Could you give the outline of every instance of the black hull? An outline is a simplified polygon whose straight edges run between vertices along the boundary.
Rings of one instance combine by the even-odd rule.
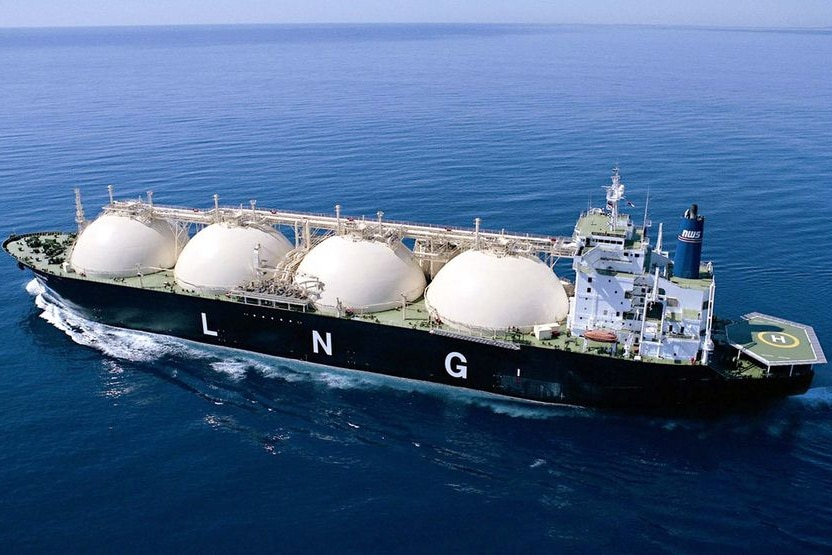
[[[258,306],[93,281],[77,277],[48,274],[33,269],[41,282],[87,318],[114,326],[168,335],[207,344],[223,346],[280,357],[484,391],[539,402],[642,411],[708,413],[760,406],[773,400],[806,392],[814,376],[809,369],[796,374],[761,378],[732,378],[703,365],[659,364],[529,346],[512,348],[430,333],[426,330],[383,325],[357,319],[339,318],[308,312]]]

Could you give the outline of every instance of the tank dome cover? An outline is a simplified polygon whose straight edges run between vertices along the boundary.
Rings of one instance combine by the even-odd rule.
[[[502,256],[486,251],[469,250],[454,258],[441,269],[427,290],[425,296],[428,307],[435,312],[443,322],[463,328],[497,330],[513,327],[529,329],[534,325],[561,321],[567,316],[569,303],[564,288],[555,274],[545,263],[538,259],[518,256]]]
[[[102,277],[119,277],[136,276],[139,270],[144,274],[156,272],[161,268],[172,268],[187,237],[177,243],[175,230],[167,220],[154,219],[147,223],[132,217],[114,214],[104,214],[92,222],[79,236],[71,254],[70,263],[75,271],[86,275]]]
[[[399,241],[391,246],[383,242],[362,239],[350,236],[331,236],[309,251],[299,266],[294,281],[314,292],[319,282],[321,286],[316,302],[319,306],[335,308],[339,300],[344,308],[353,308],[371,312],[389,309],[401,305],[403,293],[408,301],[416,300],[423,294],[426,283],[424,275],[410,250]]]
[[[175,267],[175,276],[177,284],[183,288],[197,290],[207,293],[221,293],[255,280],[258,276],[256,261],[258,257],[261,268],[274,268],[293,247],[285,237],[274,229],[248,226],[238,226],[222,222],[210,225],[199,231],[183,250]],[[256,245],[260,246],[257,257],[255,255]]]

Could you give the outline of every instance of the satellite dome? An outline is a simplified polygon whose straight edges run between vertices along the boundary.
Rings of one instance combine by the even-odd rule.
[[[563,286],[552,270],[541,259],[510,255],[500,255],[487,251],[469,250],[452,259],[438,273],[425,294],[426,305],[445,323],[463,329],[482,329],[495,330],[513,327],[527,330],[536,324],[553,323],[563,320],[568,312],[569,302]]]
[[[211,294],[218,294],[255,280],[258,276],[257,258],[261,268],[274,268],[292,248],[290,242],[280,233],[270,227],[239,226],[224,222],[209,225],[197,233],[182,251],[176,264],[174,273],[177,284],[181,287]],[[260,245],[256,256],[254,250]]]
[[[187,240],[186,235],[178,242],[174,228],[167,220],[153,219],[147,222],[126,215],[104,214],[88,225],[80,234],[73,248],[69,263],[75,271],[86,275],[106,278],[134,276],[140,272],[146,274],[173,267],[184,244]]]
[[[426,283],[424,275],[410,250],[398,240],[392,246],[382,242],[345,235],[329,237],[309,251],[300,264],[295,275],[295,283],[305,287],[316,299],[316,306],[335,308],[340,300],[343,307],[358,309],[368,312],[382,311],[401,305],[403,294],[408,301],[416,300],[423,294]]]

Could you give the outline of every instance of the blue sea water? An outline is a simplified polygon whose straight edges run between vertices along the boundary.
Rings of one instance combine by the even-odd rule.
[[[89,216],[107,200],[107,183],[124,199],[153,190],[156,203],[211,206],[214,192],[229,206],[257,199],[259,206],[329,213],[338,202],[351,214],[470,226],[476,216],[489,228],[568,235],[580,210],[600,202],[612,165],[619,164],[639,218],[649,198],[650,220],[666,222],[669,247],[680,212],[696,201],[707,218],[704,257],[715,261],[718,313],[733,318],[755,309],[811,324],[832,354],[830,216],[832,172],[832,32],[639,27],[393,25],[389,26],[263,26],[0,30],[0,200],[2,233],[74,228],[73,187],[81,187]],[[0,262],[3,370],[0,374],[0,544],[5,552],[452,552],[821,553],[832,551],[832,379],[825,364],[809,392],[756,413],[703,420],[656,418],[520,403],[467,392],[227,351],[96,325],[48,303],[8,257]]]

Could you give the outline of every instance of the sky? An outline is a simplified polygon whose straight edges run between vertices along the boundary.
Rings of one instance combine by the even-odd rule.
[[[832,0],[73,0],[0,0],[0,27],[33,27],[133,25],[313,23],[554,23],[683,25],[739,27],[832,27]]]

